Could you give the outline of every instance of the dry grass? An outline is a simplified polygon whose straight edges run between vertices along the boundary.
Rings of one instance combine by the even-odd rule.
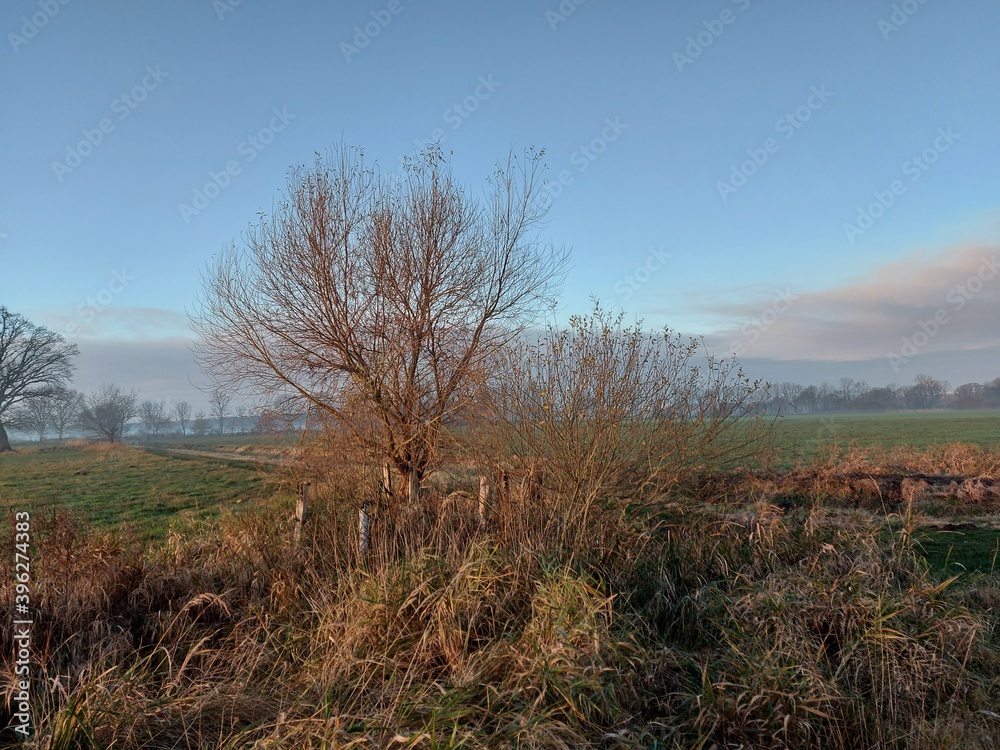
[[[39,533],[33,561],[35,704],[39,748],[300,748],[577,747],[994,748],[1000,743],[1000,586],[995,576],[957,582],[932,575],[913,546],[914,518],[898,516],[888,536],[884,517],[807,497],[799,508],[785,507],[780,480],[757,478],[733,490],[724,506],[669,499],[638,517],[613,504],[596,504],[587,520],[553,494],[503,497],[488,529],[480,530],[472,504],[446,485],[420,510],[376,521],[373,554],[358,560],[355,498],[369,491],[344,479],[313,487],[315,510],[304,549],[293,549],[287,511],[227,518],[150,550],[125,533],[95,533],[63,515]],[[908,467],[950,468],[931,457],[907,456]],[[12,695],[13,665],[5,655],[2,685]],[[8,628],[0,641],[4,655],[13,653]],[[967,460],[943,451],[941,461]]]

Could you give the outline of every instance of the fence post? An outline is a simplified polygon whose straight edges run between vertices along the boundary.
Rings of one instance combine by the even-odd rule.
[[[492,499],[493,489],[486,475],[481,474],[479,478],[480,482],[478,502],[478,516],[480,529],[484,529],[487,524],[487,516]]]
[[[389,462],[385,461],[382,465],[382,491],[386,500],[391,499],[393,491],[391,473],[391,467]]]
[[[296,507],[294,519],[294,542],[297,547],[301,542],[302,531],[308,514],[308,482],[300,482],[297,487],[297,494]]]

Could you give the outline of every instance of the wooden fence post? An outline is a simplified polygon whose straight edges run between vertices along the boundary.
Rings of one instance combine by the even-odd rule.
[[[385,498],[388,501],[392,496],[393,490],[392,486],[391,467],[389,462],[385,461],[382,466],[382,484],[381,488]]]
[[[297,494],[296,507],[294,519],[294,542],[296,546],[300,545],[303,528],[308,514],[308,488],[310,483],[306,482],[300,482],[297,487]]]
[[[493,488],[486,475],[481,474],[479,478],[480,482],[478,504],[478,511],[479,525],[481,529],[485,528],[487,524],[489,508],[492,502]]]

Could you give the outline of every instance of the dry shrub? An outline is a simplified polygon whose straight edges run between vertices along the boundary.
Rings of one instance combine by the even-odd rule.
[[[569,507],[589,527],[594,509],[618,506],[630,507],[656,501],[691,474],[714,472],[758,462],[766,454],[771,423],[761,417],[766,388],[761,382],[750,380],[733,360],[721,360],[707,353],[701,359],[702,342],[686,340],[668,330],[649,333],[638,324],[623,328],[624,315],[613,316],[598,305],[589,316],[573,316],[567,329],[550,328],[535,342],[525,342],[506,351],[501,375],[488,389],[495,429],[482,431],[485,455],[502,459],[527,486],[523,494],[534,500],[541,492],[530,487],[536,485],[563,507]]]
[[[888,449],[879,447],[831,446],[816,460],[818,466],[829,471],[843,473],[875,472],[909,474],[940,474],[962,476],[976,476],[990,478],[1000,478],[1000,453],[997,449],[964,443],[943,443],[928,446],[920,449],[905,445],[895,445]]]

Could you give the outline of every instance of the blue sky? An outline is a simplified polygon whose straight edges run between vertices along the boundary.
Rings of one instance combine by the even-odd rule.
[[[751,371],[769,379],[811,382],[858,376],[873,384],[908,383],[922,371],[959,383],[1000,377],[1000,275],[994,269],[1000,225],[1000,144],[999,5],[983,0],[868,2],[725,0],[698,2],[380,0],[336,3],[205,0],[84,3],[80,0],[9,0],[0,9],[0,93],[6,105],[0,125],[0,303],[66,334],[82,348],[77,386],[86,390],[109,381],[140,388],[144,397],[206,401],[192,386],[203,381],[188,350],[188,319],[206,262],[272,206],[291,168],[340,143],[364,147],[367,158],[393,170],[424,142],[440,139],[460,179],[476,191],[499,158],[530,145],[545,149],[553,198],[543,236],[572,250],[572,267],[561,302],[563,315],[588,310],[592,295],[651,324],[702,336],[718,351],[737,351]]]

